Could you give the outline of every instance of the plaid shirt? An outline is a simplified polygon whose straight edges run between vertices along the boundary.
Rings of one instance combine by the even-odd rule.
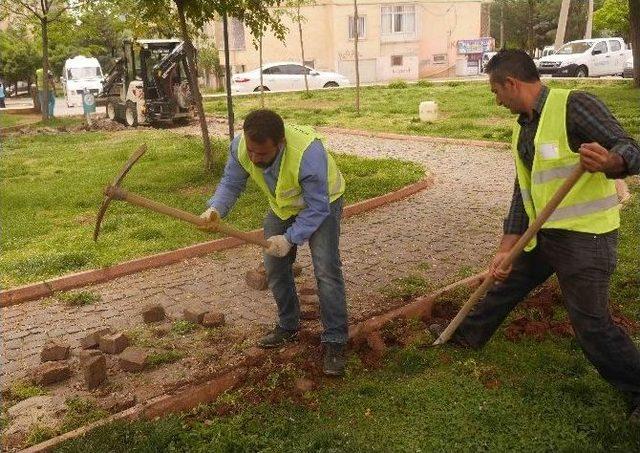
[[[602,101],[589,93],[578,91],[572,91],[568,99],[566,119],[568,139],[570,147],[574,152],[578,152],[580,145],[584,143],[596,142],[612,152],[619,154],[623,159],[626,165],[626,171],[620,174],[607,174],[608,178],[616,179],[640,173],[640,145],[626,132]],[[538,128],[540,116],[549,94],[549,88],[544,85],[533,109],[533,116],[530,120],[527,115],[521,114],[517,120],[521,127],[517,147],[520,157],[527,168],[532,169],[535,150],[534,145],[534,139]],[[523,234],[528,226],[528,218],[524,206],[517,177],[516,178],[511,205],[507,216],[504,221],[504,234]]]

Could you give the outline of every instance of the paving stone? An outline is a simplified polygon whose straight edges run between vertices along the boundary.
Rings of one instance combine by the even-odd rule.
[[[42,362],[53,361],[58,361],[65,360],[69,357],[70,346],[66,343],[58,339],[53,340],[49,340],[44,346],[41,352],[40,356]]]
[[[303,282],[298,289],[298,294],[301,296],[316,295],[317,293],[317,289],[315,283],[309,282]]]
[[[89,359],[94,357],[103,356],[103,355],[102,351],[95,349],[88,349],[86,350],[81,350],[78,355],[79,357],[80,362],[80,366],[81,366]]]
[[[106,369],[106,357],[102,354],[94,355],[89,357],[82,362],[83,378],[88,389],[96,389],[101,383],[105,381],[107,376]],[[92,352],[97,352],[99,351],[92,350]]]
[[[49,385],[68,379],[71,375],[71,370],[69,365],[64,362],[46,362],[39,366],[34,372],[34,382],[39,385]]]
[[[145,306],[142,312],[142,316],[145,323],[150,323],[157,322],[162,320],[166,318],[164,307],[159,304],[149,304]]]
[[[266,274],[263,273],[257,270],[251,270],[246,272],[245,277],[245,281],[247,286],[253,289],[258,290],[265,290],[268,288],[268,284]]]
[[[86,336],[80,340],[80,345],[82,349],[86,349],[95,348],[99,347],[100,338],[105,335],[109,335],[113,333],[112,329],[109,327],[105,327],[107,328],[102,328],[91,333]]]
[[[299,296],[299,301],[301,305],[304,305],[319,306],[319,299],[318,295],[313,294],[315,295],[307,295]]]
[[[119,365],[122,370],[132,372],[139,372],[143,370],[146,364],[147,359],[149,355],[147,351],[141,348],[137,347],[128,347],[120,354],[119,359]]]
[[[129,340],[125,334],[121,333],[116,333],[109,335],[105,335],[100,338],[100,342],[99,346],[101,351],[110,354],[118,354],[122,352],[129,344]]]
[[[207,312],[203,317],[202,324],[204,327],[208,327],[212,328],[219,327],[225,325],[225,314],[218,312]]]
[[[183,310],[183,315],[185,320],[189,321],[194,323],[201,324],[203,320],[205,314],[209,312],[209,308],[201,304],[192,304]]]

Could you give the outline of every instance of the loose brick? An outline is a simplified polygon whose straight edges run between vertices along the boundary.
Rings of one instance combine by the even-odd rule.
[[[224,314],[217,312],[210,312],[205,314],[202,321],[202,325],[206,327],[213,327],[211,328],[219,327],[225,325],[225,318]]]
[[[87,350],[82,350],[79,352],[80,366],[83,366],[85,362],[94,357],[101,356],[104,354],[100,351],[95,349],[89,349]]]
[[[268,284],[266,274],[256,270],[251,270],[245,273],[245,281],[247,285],[251,288],[258,290],[265,290],[268,288]]]
[[[93,332],[89,334],[80,340],[80,345],[82,349],[87,349],[96,348],[99,346],[100,338],[105,335],[109,335],[113,333],[112,329],[107,327],[108,328],[103,328]]]
[[[54,361],[58,361],[67,359],[69,355],[70,347],[69,345],[57,339],[48,341],[41,352],[41,362]]]
[[[122,333],[118,333],[110,335],[101,336],[99,346],[101,351],[110,354],[118,354],[122,352],[129,345],[129,341],[127,337]]]
[[[165,319],[166,315],[163,306],[159,304],[149,304],[145,306],[142,312],[142,316],[145,323],[151,323],[160,321]]]
[[[146,364],[148,352],[141,348],[135,347],[127,347],[122,353],[119,357],[119,364],[121,369],[125,371],[134,372],[139,372],[143,370]]]
[[[300,309],[300,318],[303,320],[312,320],[319,319],[319,314],[318,309],[314,306],[301,306]]]
[[[304,282],[300,287],[298,290],[298,294],[302,296],[312,295],[316,295],[317,293],[317,289],[315,283],[308,282]]]
[[[84,379],[86,385],[88,389],[96,389],[106,378],[106,357],[102,354],[94,355],[86,359],[82,364]]]
[[[67,363],[59,362],[46,362],[37,368],[34,373],[34,382],[39,385],[47,385],[59,382],[68,379],[71,374],[71,369]]]
[[[209,312],[208,308],[204,306],[199,304],[195,304],[184,309],[183,314],[185,320],[198,324],[202,324],[203,319],[205,314]]]
[[[299,301],[301,305],[305,305],[318,307],[319,305],[319,297],[316,295],[302,295],[304,296],[299,296]]]

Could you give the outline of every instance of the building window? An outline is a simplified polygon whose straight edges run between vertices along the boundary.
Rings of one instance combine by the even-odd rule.
[[[401,34],[411,34],[415,33],[416,15],[416,10],[414,5],[394,5],[390,6],[381,6],[381,20],[382,34],[384,35]]]
[[[365,16],[358,16],[358,39],[365,39]],[[354,24],[355,24],[353,16],[349,16],[348,20],[349,22],[349,39],[351,40],[355,39],[355,35]]]
[[[402,66],[403,64],[403,56],[401,55],[393,55],[395,56],[391,56],[391,66]]]

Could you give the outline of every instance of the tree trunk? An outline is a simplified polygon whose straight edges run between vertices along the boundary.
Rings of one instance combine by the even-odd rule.
[[[633,53],[634,75],[634,83],[635,87],[640,88],[640,0],[629,0],[630,28],[630,39],[633,48],[632,53]]]
[[[504,36],[504,5],[500,5],[500,44],[499,49],[503,49],[505,47]]]
[[[527,50],[532,56],[535,52],[535,45],[534,26],[535,4],[535,0],[529,0],[528,3],[527,33],[527,42],[526,44]]]
[[[554,47],[556,50],[564,44],[567,23],[570,3],[570,0],[562,0],[561,8],[558,23],[554,45]]]
[[[355,105],[356,109],[356,113],[359,117],[360,113],[360,85],[359,66],[358,43],[358,33],[359,35],[358,26],[358,13],[357,0],[354,0],[354,49],[356,84],[356,100]]]
[[[184,12],[182,0],[175,0],[179,16],[180,26],[182,36],[186,49],[189,80],[191,86],[191,90],[198,114],[201,130],[204,147],[204,163],[205,171],[211,171],[213,168],[213,161],[211,141],[208,132],[208,128],[202,102],[202,98],[198,84],[198,77],[196,65],[193,52],[194,48],[189,37]]]
[[[42,38],[43,60],[43,87],[41,87],[43,92],[43,97],[41,101],[41,108],[42,118],[45,122],[49,117],[48,112],[49,90],[49,84],[48,73],[49,69],[48,46],[48,24],[46,15],[41,19]],[[17,94],[17,84],[16,82],[16,96]]]
[[[593,0],[588,0],[587,18],[587,22],[585,32],[584,38],[587,39],[591,39],[592,35],[592,31],[593,15],[594,4]]]
[[[225,67],[225,76],[226,94],[228,118],[228,128],[230,141],[234,139],[234,116],[231,92],[231,76],[230,61],[229,48],[228,25],[228,19],[225,11],[223,15],[223,33],[224,45]]]
[[[259,39],[259,60],[260,82],[260,102],[261,108],[265,108],[264,96],[263,73],[262,74],[263,68],[263,59],[262,30]]]
[[[297,7],[297,18],[299,35],[301,51],[302,63],[303,68],[305,65],[304,44],[303,41],[302,27],[300,11],[300,5],[298,2]],[[303,73],[304,74],[305,90],[308,95],[309,92],[308,77],[305,69]]]

